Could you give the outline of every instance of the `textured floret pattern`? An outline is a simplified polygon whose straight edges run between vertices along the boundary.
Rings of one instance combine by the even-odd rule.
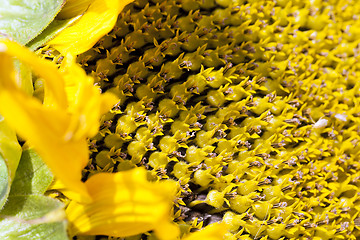
[[[351,0],[303,1],[267,0],[137,0],[122,12],[114,29],[100,40],[94,48],[79,56],[77,60],[96,81],[102,92],[111,92],[118,96],[119,102],[102,120],[102,126],[97,136],[89,140],[92,160],[84,171],[84,179],[98,172],[115,172],[143,166],[147,169],[151,180],[178,181],[180,188],[174,206],[174,220],[185,233],[218,221],[224,221],[229,229],[226,239],[356,239],[360,234],[360,169],[359,154],[360,100],[359,96],[360,76],[360,5]],[[155,239],[150,233],[133,239]]]

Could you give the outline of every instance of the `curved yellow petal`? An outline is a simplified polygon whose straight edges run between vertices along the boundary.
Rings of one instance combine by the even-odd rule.
[[[48,43],[58,50],[63,54],[70,53],[73,55],[77,55],[86,51],[92,47],[101,37],[112,30],[117,20],[118,15],[126,5],[133,0],[93,0],[86,11],[80,19],[71,26],[64,30]],[[79,9],[84,7],[81,3]],[[69,3],[73,3],[76,1],[72,1]],[[80,2],[86,2],[85,0]]]
[[[72,232],[75,234],[100,235],[107,235],[119,237],[125,237],[145,232],[151,230],[155,230],[159,239],[167,240],[176,239],[179,233],[179,229],[170,222],[170,211],[173,199],[176,192],[176,184],[172,182],[150,182],[146,180],[146,172],[142,167],[124,172],[120,172],[112,174],[106,173],[100,173],[93,176],[85,183],[92,198],[93,202],[89,204],[84,204],[71,202],[66,211],[71,225]],[[167,234],[160,234],[164,231]]]
[[[37,75],[45,80],[45,96],[47,105],[55,105],[60,108],[67,108],[67,101],[66,94],[64,88],[64,82],[61,75],[58,72],[56,65],[51,62],[43,60],[34,55],[35,54],[24,47],[14,42],[8,40],[4,40],[0,42],[0,51],[5,53],[9,56],[16,56],[17,59],[31,67],[32,69]],[[3,62],[1,66],[2,71],[10,72],[6,67],[5,69],[5,64],[10,65],[12,70],[12,61],[7,61],[7,63]],[[3,84],[13,84],[13,81],[8,82]]]
[[[109,107],[116,102],[116,98],[108,95],[103,95],[93,85],[93,80],[87,76],[81,68],[68,58],[60,70],[52,63],[41,59],[27,49],[9,41],[1,41],[0,46],[0,64],[1,68],[0,75],[0,102],[5,104],[0,104],[0,112],[5,118],[11,127],[16,130],[19,135],[26,140],[35,148],[54,174],[67,188],[75,193],[73,196],[78,200],[90,199],[85,185],[81,180],[82,176],[81,172],[88,162],[88,152],[87,137],[92,136],[96,133],[99,123],[100,116],[104,110],[104,106]],[[37,99],[27,94],[15,80],[15,73],[12,65],[13,57],[17,58],[28,65],[39,75],[43,78],[46,85],[45,92],[45,105]]]
[[[39,153],[55,175],[59,178],[68,186],[75,191],[80,192],[85,196],[87,196],[86,188],[81,181],[81,170],[87,164],[88,158],[87,144],[86,139],[76,140],[70,139],[65,141],[64,136],[70,124],[71,119],[63,106],[66,105],[66,97],[58,95],[55,92],[52,99],[56,99],[58,104],[45,106],[40,101],[25,93],[15,81],[15,74],[12,64],[13,56],[17,57],[31,66],[39,75],[43,75],[47,83],[49,83],[48,91],[55,86],[64,86],[64,80],[58,71],[51,71],[52,67],[49,63],[44,60],[40,60],[37,56],[25,48],[19,46],[12,42],[6,41],[1,43],[2,52],[0,52],[0,64],[1,68],[0,75],[0,102],[5,104],[0,104],[0,112],[5,118],[10,126],[23,138],[29,141]],[[64,87],[56,90],[65,94]],[[45,76],[44,72],[48,72],[50,68],[51,74]]]
[[[65,88],[69,101],[68,112],[73,116],[71,124],[67,132],[67,135],[75,139],[87,138],[96,135],[99,128],[99,120],[100,116],[111,108],[119,100],[113,95],[108,93],[100,94],[100,90],[94,86],[93,78],[87,76],[84,70],[80,66],[76,64],[72,56],[68,55],[65,59],[64,63],[61,67],[61,71],[65,81]]]
[[[75,17],[85,12],[90,5],[94,0],[67,0],[64,6],[56,17],[58,19],[67,19]]]

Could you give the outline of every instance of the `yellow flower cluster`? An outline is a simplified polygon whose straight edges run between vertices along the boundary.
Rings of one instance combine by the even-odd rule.
[[[11,127],[38,152],[58,179],[53,187],[70,198],[66,209],[70,235],[103,235],[131,239],[188,239],[356,239],[360,234],[360,173],[359,150],[360,114],[359,97],[360,5],[350,0],[291,0],[138,0],[124,8],[128,1],[114,0],[68,0],[57,19],[68,19],[78,16],[78,20],[47,43],[66,57],[58,59],[61,67],[37,57],[27,49],[9,41],[0,41],[0,113]],[[35,97],[24,91],[12,65],[14,57],[31,67],[38,76],[35,86]],[[51,49],[46,48],[46,56],[51,56]],[[204,227],[203,231],[187,234]]]
[[[229,227],[226,239],[355,239],[359,234],[359,128],[360,124],[359,93],[359,27],[360,6],[353,1],[289,1],[165,0],[153,1],[137,1],[125,8],[113,30],[105,36],[90,50],[78,56],[77,60],[96,80],[103,92],[110,92],[118,96],[118,103],[112,111],[104,116],[100,130],[96,136],[90,140],[91,160],[86,169],[85,177],[101,172],[119,172],[145,165],[154,180],[176,179],[181,185],[175,209],[175,220],[184,231],[221,220]]]

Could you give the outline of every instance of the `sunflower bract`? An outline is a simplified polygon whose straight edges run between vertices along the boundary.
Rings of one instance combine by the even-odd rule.
[[[176,179],[181,185],[174,211],[175,220],[184,232],[223,220],[228,228],[227,239],[309,239],[355,239],[359,234],[359,139],[360,114],[359,101],[360,5],[353,1],[308,1],[176,0],[148,1],[137,0],[122,12],[114,29],[99,41],[95,47],[79,56],[77,61],[94,77],[103,91],[115,93],[119,100],[118,106],[104,117],[101,129],[96,137],[90,140],[92,162],[87,169],[88,175],[103,171],[123,171],[143,164],[149,171],[149,179]]]

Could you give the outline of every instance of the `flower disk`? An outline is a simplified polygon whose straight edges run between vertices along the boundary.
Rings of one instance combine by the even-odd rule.
[[[119,17],[115,28],[88,51],[78,56],[77,60],[96,80],[102,91],[116,94],[119,102],[113,110],[104,116],[100,132],[89,141],[92,159],[85,172],[85,178],[98,172],[119,172],[142,165],[147,168],[151,179],[175,179],[182,185],[175,206],[175,219],[184,233],[221,220],[228,226],[227,239],[355,239],[359,234],[359,191],[360,165],[358,160],[360,115],[359,95],[360,5],[353,1],[330,1],[201,0],[139,0],[126,7]]]

